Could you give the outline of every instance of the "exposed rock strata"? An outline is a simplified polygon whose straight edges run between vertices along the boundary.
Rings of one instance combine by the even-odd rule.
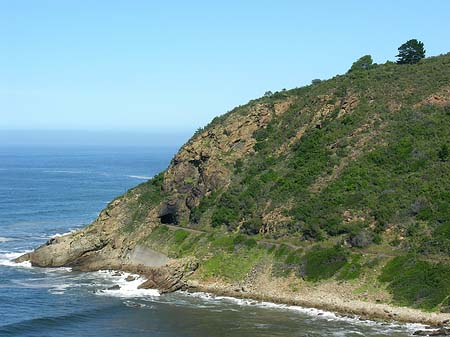
[[[289,108],[290,102],[284,102],[274,106],[262,103],[251,106],[245,115],[241,114],[231,114],[226,116],[225,122],[216,124],[201,132],[180,149],[165,174],[163,187],[166,192],[171,195],[171,199],[162,206],[161,217],[173,214],[172,218],[178,222],[188,218],[189,210],[198,205],[202,197],[219,188],[226,188],[230,182],[231,173],[230,169],[237,160],[254,152],[253,147],[257,141],[253,138],[254,131],[266,127],[275,114],[281,114]]]

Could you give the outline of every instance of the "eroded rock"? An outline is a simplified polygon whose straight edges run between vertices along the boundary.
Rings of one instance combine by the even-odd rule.
[[[185,279],[193,273],[198,267],[198,262],[192,259],[183,259],[174,261],[163,267],[150,269],[145,272],[145,276],[147,277],[147,281],[140,285],[139,288],[146,289],[158,289],[161,294],[172,292],[186,288],[186,284]]]
[[[122,288],[118,285],[113,285],[115,286],[112,286],[106,289],[109,290],[119,290]]]

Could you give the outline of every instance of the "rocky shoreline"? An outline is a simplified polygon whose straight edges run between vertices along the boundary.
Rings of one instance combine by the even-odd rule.
[[[79,231],[68,235],[46,244],[37,249],[18,258],[16,262],[30,261],[34,266],[60,267],[67,266],[80,271],[94,271],[102,269],[118,270],[141,275],[147,279],[139,288],[150,289],[157,289],[162,294],[182,290],[194,292],[203,292],[221,296],[228,296],[238,298],[313,308],[364,319],[401,322],[406,323],[418,323],[434,327],[444,327],[450,324],[450,313],[425,312],[420,310],[406,307],[400,307],[369,300],[365,301],[352,295],[351,289],[346,289],[343,284],[328,282],[312,286],[305,283],[297,289],[291,289],[292,282],[300,280],[271,277],[270,266],[255,274],[244,283],[227,283],[220,279],[204,279],[196,272],[199,267],[198,261],[193,257],[178,259],[168,259],[165,264],[159,263],[161,259],[160,253],[147,248],[148,252],[143,252],[143,247],[137,246],[129,252],[127,256],[136,257],[135,250],[139,250],[141,258],[144,253],[148,258],[157,254],[158,260],[150,259],[147,265],[141,264],[137,260],[114,257],[118,254],[109,255],[105,260],[103,254],[95,254],[86,258],[84,253],[81,258],[72,259],[74,250],[66,249],[72,245],[73,236],[81,235]],[[67,252],[70,257],[65,258],[66,264],[55,264],[52,255],[61,257],[60,252]]]
[[[279,292],[275,287],[272,292],[264,292],[256,288],[249,289],[240,285],[227,284],[219,280],[211,281],[202,281],[191,278],[198,266],[192,259],[181,262],[172,262],[165,266],[157,268],[149,268],[142,265],[136,266],[124,265],[115,267],[121,271],[138,274],[148,279],[138,287],[144,289],[158,289],[161,294],[182,290],[192,293],[200,292],[217,296],[224,296],[239,299],[244,299],[291,306],[298,306],[308,309],[316,309],[334,313],[338,317],[354,319],[365,321],[378,321],[383,323],[405,323],[420,324],[425,325],[414,331],[413,335],[422,336],[450,336],[450,314],[426,312],[411,308],[394,306],[388,304],[374,303],[339,297],[334,293],[327,293],[309,288],[296,294]]]
[[[399,307],[386,304],[374,303],[352,300],[337,297],[331,294],[322,294],[318,292],[301,292],[293,296],[291,294],[279,295],[264,293],[259,291],[242,289],[219,283],[205,283],[194,281],[188,282],[188,291],[195,292],[203,292],[221,296],[226,296],[243,299],[250,299],[260,301],[318,309],[335,313],[344,316],[366,320],[382,321],[387,322],[417,323],[436,328],[447,327],[450,322],[450,314],[424,312],[419,310],[405,307]]]

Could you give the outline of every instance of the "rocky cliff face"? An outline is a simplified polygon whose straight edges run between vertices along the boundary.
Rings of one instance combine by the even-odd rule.
[[[221,122],[213,124],[205,130],[200,132],[185,145],[180,150],[173,159],[171,165],[165,173],[163,188],[166,193],[170,196],[168,201],[162,205],[159,215],[164,223],[171,223],[176,224],[188,221],[190,210],[197,205],[203,197],[220,188],[225,188],[230,184],[233,166],[236,161],[253,153],[256,141],[253,136],[255,131],[266,127],[275,115],[282,113],[288,108],[290,104],[268,104],[259,103],[242,108],[234,113],[226,114]]]
[[[128,237],[121,234],[121,229],[127,217],[126,207],[124,207],[128,201],[128,197],[123,197],[114,201],[105,209],[101,212],[96,220],[89,226],[79,231],[52,239],[34,251],[19,258],[20,261],[29,260],[33,265],[41,267],[51,267],[72,266],[77,267],[83,270],[95,270],[122,263],[126,258],[128,254],[128,247],[133,249],[133,241]]]
[[[282,113],[289,105],[254,104],[244,108],[238,113],[225,115],[222,122],[212,126],[194,136],[176,155],[165,173],[162,188],[165,198],[162,202],[144,210],[145,216],[131,233],[127,229],[132,217],[130,209],[135,208],[142,193],[139,189],[133,189],[110,203],[106,209],[102,210],[97,219],[87,227],[77,232],[52,239],[32,252],[24,255],[16,261],[20,262],[28,260],[36,267],[57,267],[68,266],[85,271],[104,269],[117,269],[138,271],[148,276],[150,280],[142,287],[155,286],[165,291],[182,288],[182,281],[186,274],[195,269],[196,263],[190,260],[175,268],[171,261],[168,266],[162,267],[151,262],[142,264],[142,259],[135,259],[137,249],[144,249],[136,244],[148,235],[158,224],[177,224],[188,221],[190,209],[198,204],[201,198],[219,188],[224,188],[230,183],[232,166],[235,161],[254,152],[253,148],[255,141],[253,134],[256,130],[266,127],[274,115]]]

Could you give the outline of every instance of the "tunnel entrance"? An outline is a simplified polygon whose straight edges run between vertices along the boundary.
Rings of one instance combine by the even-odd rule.
[[[161,224],[172,224],[177,225],[178,223],[178,209],[176,201],[169,201],[165,203],[164,203],[161,208],[159,214],[159,216]]]
[[[169,213],[170,214],[167,214],[160,216],[160,220],[161,224],[177,224],[177,216],[178,215]]]

